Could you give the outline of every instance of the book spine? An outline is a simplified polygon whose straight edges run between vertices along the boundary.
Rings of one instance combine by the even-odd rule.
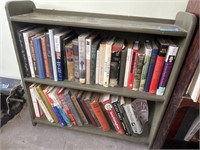
[[[43,59],[42,50],[41,43],[40,39],[33,39],[33,43],[36,57],[37,66],[38,70],[39,78],[44,79],[45,79],[45,71]]]
[[[99,75],[100,61],[100,52],[101,51],[97,50],[96,63],[96,72],[95,76],[96,74],[95,79],[95,84],[99,84]]]
[[[25,47],[28,61],[31,75],[33,77],[35,77],[34,67],[33,66],[33,62],[32,58],[31,53],[29,42],[29,34],[27,33],[23,33]]]
[[[57,71],[58,81],[62,81],[66,78],[64,76],[63,63],[63,58],[62,54],[60,37],[58,36],[54,36],[55,48],[56,61]]]
[[[65,47],[65,53],[67,61],[67,66],[68,80],[70,81],[74,81],[74,60],[73,49],[73,45],[71,44]]]
[[[41,43],[43,56],[44,64],[45,68],[44,66],[45,69],[45,73],[47,78],[51,77],[50,76],[49,68],[48,61],[47,52],[45,40],[45,39],[44,35],[42,38],[41,36]]]
[[[67,104],[64,96],[62,95],[64,94],[58,94],[59,99],[65,112],[68,116],[73,124],[74,125],[75,125],[76,127],[77,123],[75,119],[74,116],[69,108]]]
[[[119,75],[120,69],[120,63],[121,55],[121,51],[119,52],[114,52],[113,51],[111,60],[110,73],[110,78],[109,85],[112,87],[118,86]]]
[[[158,49],[157,48],[153,48],[152,50],[152,54],[149,65],[149,68],[148,68],[146,80],[144,90],[145,92],[149,92],[149,89],[153,73],[155,65],[158,52]]]
[[[79,81],[82,85],[83,84],[86,82],[86,68],[85,61],[86,57],[85,48],[86,44],[85,43],[85,39],[84,37],[80,37],[79,35],[78,39],[78,43],[79,47],[78,45],[79,51]]]
[[[45,41],[47,56],[48,62],[49,74],[49,78],[52,79],[53,79],[53,72],[52,59],[50,46],[49,39],[49,34],[45,34]]]
[[[76,98],[76,96],[72,95],[71,98],[74,104],[74,105],[78,112],[85,125],[89,124],[88,123],[88,121],[80,106]]]
[[[90,64],[91,58],[91,47],[92,41],[90,39],[86,39],[86,84],[90,84],[90,74],[91,64],[90,66],[91,62]]]
[[[163,95],[165,91],[169,77],[174,63],[176,56],[176,55],[178,51],[178,47],[174,46],[169,46],[166,57],[163,69],[159,83],[159,84],[156,94],[159,95]]]
[[[109,131],[110,129],[109,123],[108,122],[104,114],[103,115],[103,111],[102,111],[100,106],[98,102],[99,101],[92,101],[94,102],[90,103],[90,105],[93,111],[99,122],[101,126],[103,131]]]
[[[36,59],[34,47],[33,43],[32,38],[29,38],[29,44],[32,58],[33,64],[35,75],[35,77],[38,77],[38,71]]]
[[[63,97],[65,97],[66,103],[69,108],[71,111],[78,125],[79,126],[83,126],[83,122],[78,113],[71,99],[71,94],[69,90],[68,93],[63,94]]]
[[[123,87],[124,85],[125,71],[125,67],[123,66],[126,66],[126,60],[127,54],[127,50],[122,50],[121,55],[120,71],[119,78],[119,87]]]
[[[57,107],[59,112],[65,123],[64,124],[66,123],[69,128],[70,126],[71,128],[72,124],[68,117],[64,111],[61,107]]]
[[[96,45],[92,45],[91,48],[91,53],[90,68],[90,84],[95,84],[96,70],[96,59],[97,47],[97,43]]]
[[[143,130],[142,131],[142,126],[138,119],[137,119],[133,110],[131,104],[128,104],[123,106],[129,121],[132,128],[133,132],[137,134],[141,134]]]
[[[106,111],[114,127],[117,132],[117,133],[122,134],[124,134],[125,133],[121,124],[118,118],[117,119],[117,115],[112,105],[109,100],[105,101],[104,100],[103,104]]]
[[[105,52],[106,44],[100,44],[99,55],[99,85],[103,85],[104,70],[104,65],[105,59],[104,55],[105,57]]]
[[[31,77],[30,68],[28,62],[27,54],[26,53],[24,41],[23,36],[24,35],[20,32],[18,32],[19,41],[20,47],[20,54],[22,55],[20,55],[22,59],[20,60],[24,61],[21,63],[24,64],[24,67],[22,67],[24,71],[23,70],[24,76],[29,77]]]
[[[144,64],[142,70],[140,83],[139,87],[139,91],[144,91],[144,88],[146,80],[147,74],[148,69],[151,56],[152,52],[152,48],[146,48],[145,51],[145,55]]]
[[[29,89],[30,93],[33,106],[35,114],[35,117],[39,118],[42,117],[43,113],[40,106],[39,105],[35,95],[34,92],[33,86],[30,86]]]
[[[36,87],[33,88],[34,92],[34,96],[35,95],[38,102],[46,117],[48,121],[53,122],[54,122],[54,121],[50,113],[44,103],[42,99],[38,93],[36,89]]]
[[[124,87],[127,87],[128,85],[128,80],[131,67],[132,58],[133,52],[132,48],[128,48],[127,52],[126,63],[125,71],[124,80]]]
[[[59,111],[57,107],[56,106],[52,106],[52,107],[54,111],[56,116],[57,116],[59,123],[63,126],[65,126],[64,120],[63,120],[62,116],[61,116]]]
[[[149,89],[149,93],[151,94],[155,94],[157,89],[160,78],[164,64],[164,62],[165,58],[161,56],[157,56],[155,67],[153,73],[152,78]]]
[[[137,91],[139,90],[140,82],[141,78],[142,70],[144,63],[145,54],[140,54],[138,53],[136,65],[136,69],[134,73],[134,77],[133,86],[132,90]]]
[[[58,81],[57,70],[56,62],[55,47],[54,39],[54,35],[53,31],[54,33],[53,29],[51,30],[50,28],[49,33],[49,39],[51,52],[52,64],[53,71],[53,75],[54,81]]]
[[[74,40],[73,43],[74,57],[74,76],[75,82],[79,82],[79,55],[78,46],[78,42]]]

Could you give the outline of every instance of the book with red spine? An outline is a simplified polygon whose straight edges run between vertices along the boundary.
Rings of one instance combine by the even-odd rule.
[[[103,131],[108,131],[110,130],[110,126],[101,108],[99,104],[99,99],[100,95],[98,94],[93,94],[93,96],[92,96],[90,105],[93,111],[99,122],[101,126]]]
[[[114,127],[117,132],[117,133],[121,134],[125,134],[125,132],[123,128],[121,123],[120,122],[118,118],[115,110],[111,103],[110,98],[110,94],[102,94],[100,98],[100,101],[103,105],[112,123]]]
[[[168,46],[169,45],[167,40],[163,38],[158,38],[157,41],[159,50],[158,55],[156,59],[155,67],[153,72],[152,79],[150,84],[149,93],[152,94],[156,94],[157,89],[159,82],[161,74],[163,69],[165,58],[167,52]]]

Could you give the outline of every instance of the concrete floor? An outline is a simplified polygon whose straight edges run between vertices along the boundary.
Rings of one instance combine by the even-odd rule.
[[[0,150],[144,150],[148,149],[146,145],[133,143],[125,141],[110,138],[91,134],[84,133],[75,131],[65,130],[61,128],[53,127],[41,124],[37,124],[36,127],[32,126],[27,107],[25,105],[21,112],[17,115],[5,125],[1,128],[0,139]]]

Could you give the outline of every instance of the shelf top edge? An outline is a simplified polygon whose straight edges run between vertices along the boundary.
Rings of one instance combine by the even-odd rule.
[[[95,85],[81,84],[76,82],[68,81],[56,81],[49,79],[30,78],[29,78],[24,78],[25,83],[26,82],[42,84],[55,86],[68,88],[70,89],[74,89],[86,91],[101,93],[105,93],[113,95],[117,95],[127,97],[133,98],[146,99],[150,101],[159,102],[161,103],[165,101],[166,99],[166,97],[164,96],[160,96],[152,94],[149,94],[145,92],[134,91],[126,88],[124,87],[106,87],[99,85]]]
[[[140,33],[155,34],[160,35],[179,36],[184,37],[187,35],[187,31],[184,30],[178,26],[174,24],[174,21],[167,20],[163,19],[153,19],[153,21],[149,18],[139,17],[127,16],[113,15],[101,14],[89,13],[85,13],[66,11],[49,10],[39,9],[33,9],[35,10],[31,13],[23,14],[10,17],[12,21],[22,22],[33,23],[38,23],[45,24],[71,26],[76,27],[87,28],[96,29],[111,30],[116,31],[131,32]]]

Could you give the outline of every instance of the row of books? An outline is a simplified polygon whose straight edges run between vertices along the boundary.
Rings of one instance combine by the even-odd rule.
[[[116,96],[108,94],[102,94],[82,91],[69,89],[58,87],[48,86],[37,84],[31,84],[29,88],[30,93],[35,114],[35,117],[41,118],[45,115],[47,120],[53,123],[59,123],[63,126],[69,126],[67,127],[76,126],[85,126],[91,124],[96,127],[100,127],[104,131],[110,131],[110,129],[114,129],[117,133],[121,134],[125,134],[130,136],[134,133],[137,134],[141,134],[143,131],[144,125],[148,120],[148,104],[146,100],[138,99],[133,99]]]
[[[38,77],[42,79],[46,78],[50,78],[56,81],[62,81],[66,79],[70,81],[76,81],[85,84],[98,84],[106,87],[110,86],[115,87],[115,86],[126,87],[133,90],[149,92],[151,94],[163,95],[179,48],[174,44],[172,40],[160,37],[152,41],[147,40],[143,43],[136,41],[128,41],[115,37],[109,37],[101,38],[97,32],[89,32],[77,35],[74,31],[62,27],[49,29],[45,33],[45,28],[41,27],[29,27],[18,31],[18,32],[23,60],[24,68],[27,77]]]

